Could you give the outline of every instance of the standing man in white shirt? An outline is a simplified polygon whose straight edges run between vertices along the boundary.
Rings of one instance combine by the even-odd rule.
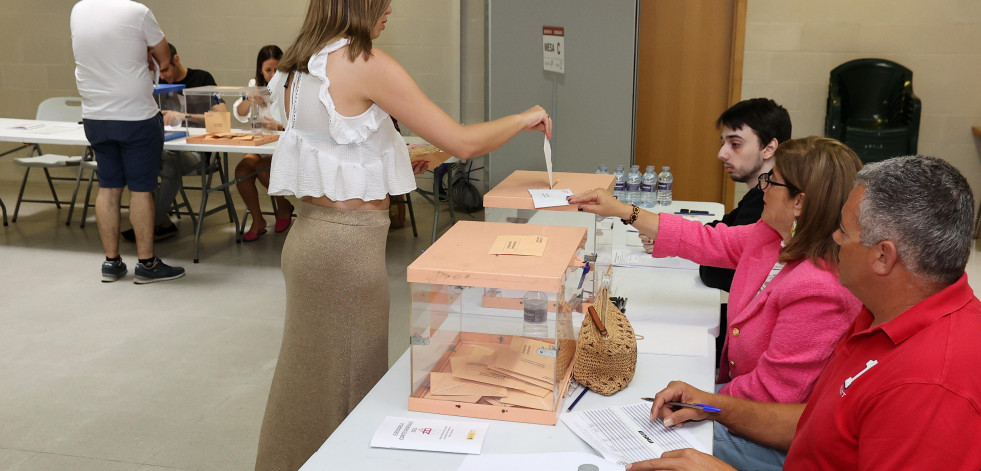
[[[70,22],[77,88],[82,98],[82,114],[85,133],[96,156],[100,187],[96,201],[97,222],[106,257],[102,267],[102,282],[116,281],[128,273],[118,251],[121,195],[124,186],[130,187],[130,220],[135,230],[138,259],[135,283],[140,284],[175,279],[184,276],[184,268],[168,266],[153,253],[154,202],[152,192],[156,185],[163,145],[163,124],[160,112],[152,97],[152,80],[147,66],[148,54],[161,66],[169,65],[170,57],[168,44],[153,14],[145,5],[129,0],[81,0],[73,7]]]

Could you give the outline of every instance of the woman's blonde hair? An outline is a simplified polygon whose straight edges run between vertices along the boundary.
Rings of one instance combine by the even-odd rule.
[[[283,56],[277,70],[287,73],[297,71],[309,73],[308,64],[310,58],[328,44],[336,40],[346,37],[350,38],[350,42],[347,46],[347,54],[351,62],[363,55],[367,58],[371,56],[372,46],[371,32],[390,4],[392,0],[311,0],[307,12],[304,22],[296,39]]]
[[[818,266],[836,267],[838,246],[833,240],[832,236],[839,226],[840,212],[854,186],[857,174],[862,167],[862,162],[852,149],[835,139],[813,136],[805,138],[790,140],[780,144],[775,153],[775,168],[787,183],[800,190],[796,193],[791,190],[791,197],[803,192],[805,196],[793,238],[781,251],[779,258],[784,263],[805,259],[809,259]]]

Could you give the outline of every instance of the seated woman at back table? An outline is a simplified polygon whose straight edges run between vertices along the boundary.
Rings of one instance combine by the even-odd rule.
[[[618,216],[639,230],[646,245],[653,241],[653,257],[679,256],[703,265],[735,269],[728,310],[728,325],[717,381],[719,393],[752,400],[787,403],[805,403],[834,348],[862,305],[837,279],[837,246],[831,238],[838,225],[840,212],[862,164],[854,152],[836,139],[810,137],[781,143],[775,153],[775,168],[759,177],[759,186],[764,192],[764,209],[759,223],[729,227],[723,224],[712,227],[671,214],[654,214],[616,200],[609,192],[599,189],[568,197],[578,209],[604,216]],[[742,461],[725,453],[753,454],[759,446],[735,436],[716,424],[713,454],[741,469],[781,469],[783,454],[764,448],[762,461]]]
[[[272,156],[250,153],[245,155],[235,169],[236,179],[252,175],[239,181],[236,186],[249,212],[253,217],[253,224],[243,235],[242,240],[248,242],[254,241],[267,231],[267,224],[262,213],[256,181],[258,180],[264,187],[268,187],[269,173]],[[261,48],[257,57],[255,76],[248,83],[248,87],[266,87],[278,68],[279,62],[284,53],[277,45],[268,45]],[[276,233],[284,232],[290,227],[293,205],[284,196],[276,196],[276,221],[274,227]],[[233,106],[233,114],[240,122],[247,123],[254,111],[250,100],[239,99]],[[262,117],[264,127],[281,130],[283,117]],[[269,107],[270,111],[274,112],[275,108]]]

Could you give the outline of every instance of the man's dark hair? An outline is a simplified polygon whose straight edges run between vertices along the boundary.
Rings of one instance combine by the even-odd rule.
[[[720,129],[724,127],[734,130],[739,130],[745,125],[750,127],[759,139],[761,148],[766,146],[772,139],[776,138],[779,144],[791,139],[792,126],[789,114],[786,109],[771,99],[763,98],[753,98],[739,102],[722,113],[716,122],[716,127]]]
[[[177,54],[177,50],[173,43],[168,43],[170,52],[170,59],[173,60],[174,56],[178,55]]]

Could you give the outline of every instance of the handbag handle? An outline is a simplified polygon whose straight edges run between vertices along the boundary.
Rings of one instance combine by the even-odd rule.
[[[602,337],[607,337],[608,333],[602,321],[596,311],[592,305],[588,306],[588,311],[593,321]]]

